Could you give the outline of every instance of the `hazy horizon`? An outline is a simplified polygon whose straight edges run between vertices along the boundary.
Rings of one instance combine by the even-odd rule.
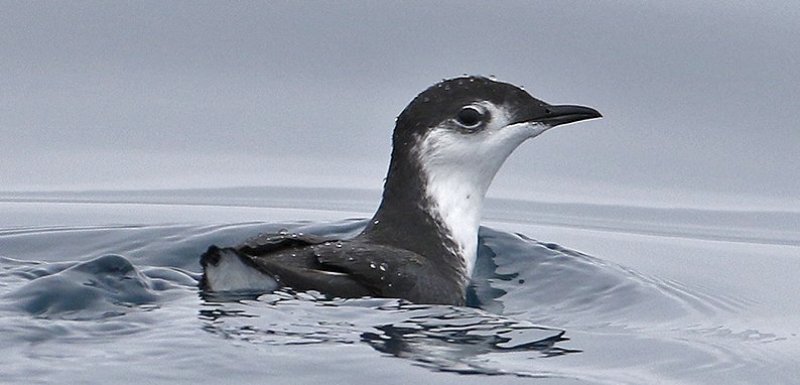
[[[212,188],[238,186],[291,186],[381,189],[388,162],[393,119],[415,95],[440,79],[466,74],[491,75],[524,88],[547,102],[593,106],[603,113],[604,119],[559,127],[521,146],[498,174],[489,196],[530,200],[687,207],[800,210],[800,175],[796,166],[800,143],[795,111],[800,110],[800,25],[800,3],[676,3],[560,2],[551,4],[505,3],[383,3],[349,2],[320,6],[313,3],[280,3],[146,2],[133,3],[79,2],[5,2],[0,19],[0,128],[3,165],[0,169],[0,191],[44,190]]]

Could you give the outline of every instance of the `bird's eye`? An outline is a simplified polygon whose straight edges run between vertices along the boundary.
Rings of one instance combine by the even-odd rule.
[[[479,125],[483,119],[484,113],[479,109],[473,106],[466,106],[459,111],[456,118],[457,118],[458,123],[467,128],[473,128]]]

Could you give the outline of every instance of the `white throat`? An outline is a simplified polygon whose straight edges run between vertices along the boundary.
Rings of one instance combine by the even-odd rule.
[[[523,123],[506,126],[505,114],[497,114],[489,126],[481,132],[469,133],[460,132],[444,127],[435,127],[422,139],[416,155],[420,161],[426,182],[426,195],[433,205],[431,214],[442,221],[458,250],[454,250],[455,254],[462,257],[467,278],[472,276],[477,256],[478,231],[485,194],[499,168],[515,148],[524,141],[546,130],[543,126],[527,123]]]

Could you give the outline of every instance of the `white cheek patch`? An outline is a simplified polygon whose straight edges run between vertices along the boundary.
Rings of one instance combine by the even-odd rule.
[[[547,127],[528,123],[523,123],[506,126],[508,113],[489,105],[493,118],[481,132],[465,133],[444,126],[434,127],[422,141],[417,154],[427,182],[427,195],[434,205],[434,215],[441,219],[460,250],[456,250],[456,254],[463,255],[467,275],[471,276],[477,256],[477,237],[484,197],[495,175],[507,157],[524,141],[543,132]]]

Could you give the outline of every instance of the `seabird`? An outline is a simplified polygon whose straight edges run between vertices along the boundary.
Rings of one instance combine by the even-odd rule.
[[[588,107],[568,105],[551,105],[535,98],[519,87],[484,77],[466,76],[442,81],[419,94],[398,116],[393,134],[391,159],[379,208],[361,233],[352,239],[336,239],[297,233],[262,234],[236,247],[211,247],[200,257],[204,272],[200,285],[203,290],[213,292],[240,291],[270,292],[280,287],[288,287],[297,291],[316,290],[328,296],[348,298],[368,296],[402,298],[417,303],[464,305],[466,289],[476,262],[479,223],[485,194],[495,175],[507,157],[523,142],[559,125],[600,117],[600,112]]]

